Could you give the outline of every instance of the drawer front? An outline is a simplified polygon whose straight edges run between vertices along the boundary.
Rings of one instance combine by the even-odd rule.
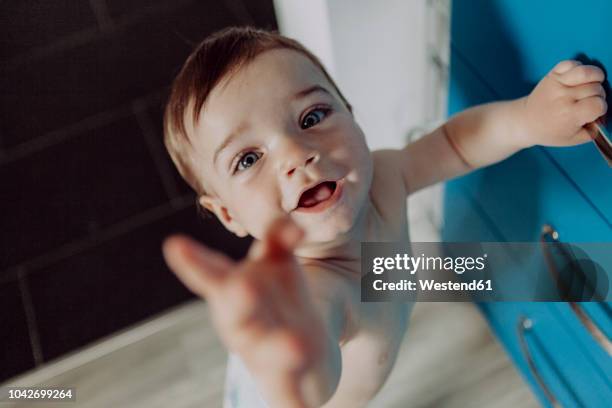
[[[559,321],[555,308],[558,303],[523,303],[522,313],[514,323],[515,335],[519,344],[519,349],[523,358],[532,360],[531,377],[546,396],[548,389],[548,401],[551,395],[560,402],[562,407],[599,407],[608,406],[612,398],[612,390],[610,386],[608,374],[598,365],[594,362],[589,349],[583,348],[575,335],[567,330],[566,326]]]
[[[571,331],[558,312],[559,303],[499,302],[501,303],[480,303],[479,307],[489,322],[491,327],[523,376],[544,405],[549,405],[551,397],[560,402],[563,407],[595,407],[604,406],[612,397],[609,393],[611,389],[609,378],[604,369],[595,363],[592,356],[577,337]],[[444,241],[482,242],[499,240],[499,232],[466,189],[466,179],[462,178],[447,184],[445,191],[444,202],[446,214],[443,235]],[[508,276],[525,273],[524,271],[505,270]],[[508,261],[509,269],[513,263]]]
[[[559,325],[565,328],[569,336],[575,337],[578,343],[574,345],[581,349],[593,366],[591,371],[605,378],[612,390],[612,361],[610,343],[612,336],[612,302],[601,303],[593,302],[584,302],[572,305],[568,303],[549,303],[551,307],[548,311],[555,318]],[[531,228],[522,224],[521,205],[504,207],[508,194],[496,195],[496,185],[480,184],[476,190],[473,183],[466,181],[462,187],[468,197],[467,200],[477,203],[478,213],[489,222],[474,223],[470,221],[456,225],[445,236],[445,240],[462,240],[463,231],[467,231],[473,228],[481,230],[489,225],[494,224],[494,233],[484,233],[473,231],[466,235],[472,240],[480,235],[488,240],[491,236],[516,237],[517,231],[522,234],[531,233]],[[580,241],[586,241],[583,230],[577,230],[573,224],[585,219],[578,217],[572,217],[560,211],[556,213],[551,211],[549,216],[534,217],[529,219],[540,226],[545,223],[563,226],[559,231],[559,237],[565,237],[565,241],[575,243],[578,248],[583,251],[583,255],[598,263],[609,273],[612,268],[612,255],[607,245],[580,245]],[[552,275],[546,271],[547,265],[544,261],[542,249],[535,245],[533,253],[511,254],[523,258],[522,264],[530,265],[526,269],[505,272],[497,275],[509,276],[510,282],[504,282],[502,287],[538,287],[541,277],[550,278]],[[605,236],[606,226],[593,222],[593,236],[603,237],[610,241],[610,237]],[[460,214],[456,214],[447,206],[446,218],[448,224],[450,218],[461,218]],[[538,241],[539,235],[532,240],[512,238],[508,241]],[[504,217],[498,217],[499,208],[505,209]],[[559,213],[564,217],[570,217],[572,222],[565,221],[566,218],[557,218]],[[540,308],[540,303],[530,305]],[[521,192],[510,192],[510,196]],[[536,199],[528,196],[524,200]],[[588,207],[583,207],[581,211],[587,211]],[[612,282],[608,282],[609,292]],[[498,305],[485,305],[494,308]],[[579,231],[574,235],[573,230]],[[475,192],[481,195],[474,196]]]
[[[565,177],[553,166],[548,158],[537,148],[523,151],[500,163],[475,173],[471,183],[467,183],[466,187],[486,211],[487,215],[494,221],[506,241],[520,241],[535,242],[539,241],[543,225],[549,224],[555,227],[564,242],[612,242],[612,229]]]
[[[453,59],[462,58],[475,73],[496,99],[510,99],[528,94],[539,80],[560,60],[576,57],[581,54],[596,60],[610,71],[612,67],[612,48],[609,40],[612,36],[612,24],[608,23],[612,12],[612,2],[604,0],[591,0],[583,2],[578,7],[573,0],[545,0],[528,3],[511,0],[484,0],[464,1],[453,2],[452,29],[452,48],[455,55]],[[582,146],[567,148],[545,148],[545,153],[606,220],[612,226],[612,171],[592,142]],[[612,130],[612,121],[609,120],[608,130]],[[612,116],[609,111],[608,120]]]
[[[565,326],[559,322],[555,313],[555,303],[507,302],[483,305],[483,312],[515,363],[529,382],[535,392],[543,403],[551,405],[553,399],[561,403],[561,407],[599,407],[606,406],[612,398],[610,385],[606,375],[599,366],[594,364],[590,354],[582,346],[575,336],[567,331]]]

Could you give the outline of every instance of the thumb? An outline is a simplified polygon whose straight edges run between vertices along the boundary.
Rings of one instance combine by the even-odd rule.
[[[169,267],[186,287],[194,293],[202,297],[210,297],[213,292],[219,287],[228,275],[235,262],[223,254],[208,248],[185,235],[179,235],[177,234],[165,239],[162,245],[162,250],[165,260]]]
[[[261,241],[254,242],[249,252],[249,258],[256,260],[264,258],[271,258],[280,259],[292,255],[293,251],[303,237],[304,232],[295,222],[288,217],[282,217],[273,221]]]

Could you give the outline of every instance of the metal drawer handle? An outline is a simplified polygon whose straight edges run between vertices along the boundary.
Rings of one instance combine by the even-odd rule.
[[[578,303],[570,300],[571,301],[567,301],[571,309],[598,344],[612,357],[612,342],[610,339],[591,318]],[[547,224],[543,226],[541,233],[540,240],[548,269],[554,281],[559,285],[559,273],[552,258],[552,256],[547,249],[546,238],[549,237],[553,242],[558,243],[559,241],[559,233],[551,226]],[[565,250],[561,249],[568,259],[571,259],[571,256],[567,254]]]
[[[525,332],[531,329],[533,326],[532,320],[520,315],[517,324],[517,330],[522,352],[526,359],[531,372],[533,376],[536,380],[540,388],[541,388],[550,404],[555,408],[562,408],[562,407],[552,392],[546,384],[538,371],[530,351],[528,343],[525,337]]]
[[[610,167],[612,167],[612,142],[611,138],[608,134],[606,129],[602,121],[599,119],[586,125],[585,127],[589,135],[604,158],[607,162]]]

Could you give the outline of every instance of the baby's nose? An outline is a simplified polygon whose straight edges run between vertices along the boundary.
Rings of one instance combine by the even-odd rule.
[[[318,152],[311,149],[307,149],[300,146],[293,146],[293,148],[286,150],[281,167],[282,174],[290,177],[294,174],[296,170],[306,168],[306,167],[315,163],[319,160],[320,156]]]

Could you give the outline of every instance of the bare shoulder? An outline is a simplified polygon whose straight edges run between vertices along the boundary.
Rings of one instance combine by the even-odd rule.
[[[402,172],[402,150],[385,149],[372,152],[374,167],[373,178],[370,193],[372,201],[383,217],[392,219],[405,212],[406,206],[407,191]]]

